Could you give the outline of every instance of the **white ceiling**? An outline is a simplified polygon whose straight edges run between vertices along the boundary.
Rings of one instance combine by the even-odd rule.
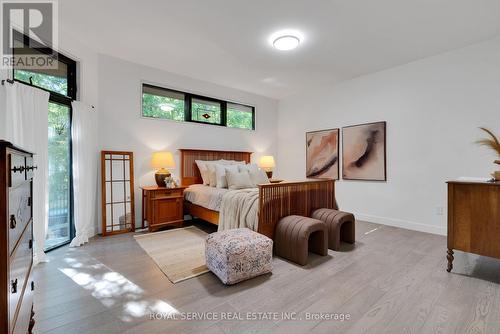
[[[496,0],[197,0],[134,0],[59,0],[60,29],[70,33],[98,52],[195,78],[279,99],[286,96],[317,85],[331,84],[461,47],[500,35],[500,1]],[[275,51],[268,43],[268,36],[277,30],[295,28],[303,32],[305,39],[298,49],[287,52]]]

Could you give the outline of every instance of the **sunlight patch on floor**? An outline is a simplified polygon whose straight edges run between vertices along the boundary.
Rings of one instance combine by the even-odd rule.
[[[172,306],[165,301],[156,299],[150,300],[144,296],[144,290],[119,273],[112,270],[105,265],[90,257],[85,263],[80,262],[72,258],[63,259],[68,265],[62,268],[58,268],[61,272],[70,278],[77,284],[83,288],[91,291],[91,295],[100,301],[105,307],[110,308],[118,304],[123,304],[123,311],[120,317],[121,320],[129,322],[136,318],[141,318],[155,313],[168,314],[178,314],[179,312]]]
[[[380,229],[382,227],[380,226],[376,228],[375,228],[364,233],[364,235],[367,235]]]

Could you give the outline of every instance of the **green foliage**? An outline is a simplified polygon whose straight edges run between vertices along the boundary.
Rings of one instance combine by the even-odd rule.
[[[143,93],[142,104],[142,108],[143,116],[156,118],[167,119],[178,121],[184,121],[184,100],[182,100],[166,97]],[[168,105],[173,107],[173,110],[169,111],[165,111],[161,109],[161,105]]]
[[[142,94],[142,115],[148,117],[173,120],[178,121],[185,121],[185,104],[184,100],[144,93]],[[199,102],[193,102],[191,112],[192,116],[192,120],[206,123],[217,124],[221,124],[221,107],[217,104],[211,104]],[[228,107],[227,112],[227,126],[232,128],[251,129],[253,120],[252,113]],[[167,105],[174,108],[170,111],[161,110],[162,105]],[[209,115],[209,119],[204,117],[205,113]]]
[[[32,80],[33,85],[53,91],[61,94],[67,96],[67,78],[52,76],[47,74],[39,73],[32,72],[23,70],[15,70],[14,75],[15,79],[28,83],[30,83],[30,77]]]
[[[241,111],[236,109],[228,108],[227,111],[227,126],[229,127],[247,129],[252,129],[252,113],[248,112]]]
[[[49,180],[49,207],[50,211],[63,209],[63,211],[69,212],[69,180],[69,167],[69,142],[70,138],[69,107],[67,106],[49,102],[49,106],[48,123],[49,123],[48,134]]]

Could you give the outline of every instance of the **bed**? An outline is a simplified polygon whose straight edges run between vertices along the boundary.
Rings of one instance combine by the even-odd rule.
[[[310,216],[313,210],[320,208],[332,208],[337,209],[334,190],[334,180],[326,179],[319,179],[306,181],[263,184],[258,186],[258,224],[257,231],[273,239],[276,224],[283,216],[294,215]],[[217,225],[219,221],[219,213],[215,197],[223,195],[226,189],[206,190],[207,186],[203,186],[200,172],[194,160],[218,160],[222,159],[250,162],[251,152],[187,149],[180,149],[181,155],[181,185],[188,186],[185,198],[185,213]],[[196,188],[195,195],[189,192]]]

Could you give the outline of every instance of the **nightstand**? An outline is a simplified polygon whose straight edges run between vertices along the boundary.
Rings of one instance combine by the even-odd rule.
[[[284,181],[285,180],[279,179],[269,179],[270,183],[280,183]]]
[[[150,232],[157,230],[159,228],[171,225],[178,227],[182,227],[184,221],[183,204],[183,192],[186,187],[169,188],[154,186],[149,186],[145,187],[141,187],[142,191],[142,228],[145,228],[145,220],[148,224],[148,228]]]

